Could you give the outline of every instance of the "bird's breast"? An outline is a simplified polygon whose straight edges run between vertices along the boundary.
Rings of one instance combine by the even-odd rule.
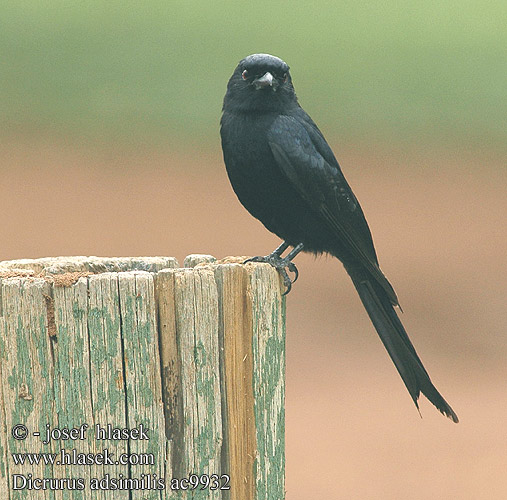
[[[252,117],[248,115],[224,115],[221,130],[223,153],[227,171],[232,185],[243,203],[242,197],[250,197],[254,193],[265,193],[265,196],[269,196],[271,191],[276,196],[276,183],[282,182],[282,174],[277,165],[267,139],[267,131],[276,117],[272,116]]]
[[[290,243],[308,242],[307,246],[311,249],[309,236],[319,229],[321,233],[325,233],[321,227],[323,223],[312,211],[296,189],[283,173],[274,156],[267,137],[267,133],[277,116],[242,115],[224,114],[221,129],[222,145],[225,164],[231,184],[242,205],[269,230]],[[322,244],[315,247],[316,252],[323,250],[326,245]]]

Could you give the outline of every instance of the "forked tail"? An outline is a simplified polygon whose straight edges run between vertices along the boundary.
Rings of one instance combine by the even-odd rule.
[[[418,399],[421,392],[425,395],[432,404],[442,413],[457,423],[458,417],[433,384],[414,348],[385,290],[372,279],[364,276],[361,272],[348,270],[353,282],[373,324],[408,390],[418,410]]]

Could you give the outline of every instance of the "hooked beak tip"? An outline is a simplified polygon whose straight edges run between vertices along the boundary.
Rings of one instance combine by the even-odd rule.
[[[274,80],[273,76],[270,72],[266,72],[264,75],[254,80],[253,83],[256,89],[258,90],[262,88],[264,88],[268,86],[273,86]]]

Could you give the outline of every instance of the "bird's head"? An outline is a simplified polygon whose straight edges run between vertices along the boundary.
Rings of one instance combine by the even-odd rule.
[[[283,60],[275,56],[260,53],[250,55],[240,61],[228,83],[227,90],[224,100],[224,110],[244,112],[249,111],[279,111],[298,104],[288,66]]]

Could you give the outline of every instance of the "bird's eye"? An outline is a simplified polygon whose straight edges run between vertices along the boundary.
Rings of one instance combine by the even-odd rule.
[[[242,72],[242,76],[243,80],[247,80],[248,76],[248,72],[249,71],[245,70]]]
[[[282,80],[284,84],[285,83],[288,81],[288,73],[284,73],[282,76]]]

